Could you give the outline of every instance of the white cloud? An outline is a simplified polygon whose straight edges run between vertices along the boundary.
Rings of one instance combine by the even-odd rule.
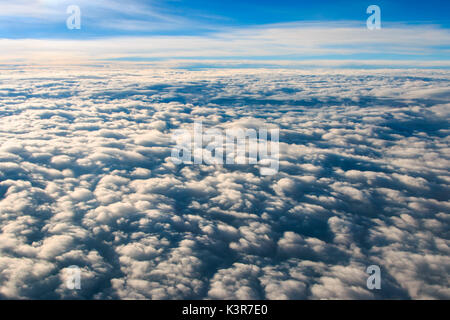
[[[216,27],[214,31],[204,35],[184,36],[121,36],[79,40],[65,39],[56,40],[46,39],[0,39],[0,43],[3,49],[0,58],[0,62],[11,62],[41,64],[94,63],[104,62],[113,59],[148,59],[147,64],[164,67],[203,64],[222,66],[247,64],[303,67],[320,66],[325,67],[338,66],[417,67],[449,67],[449,62],[445,59],[422,59],[423,51],[439,56],[440,52],[433,48],[450,44],[450,34],[448,30],[434,26],[416,26],[396,24],[384,28],[378,32],[371,32],[351,21],[339,23],[322,22],[318,23],[290,23],[241,28],[226,28]],[[422,96],[423,94],[437,96],[445,94],[440,88],[429,88],[427,92],[422,92],[423,88],[417,88],[418,91],[409,90],[408,95],[412,97]],[[391,55],[398,55],[401,59],[384,58],[387,52]],[[366,57],[378,55],[377,59]],[[362,55],[360,59],[353,56]]]
[[[0,180],[0,298],[93,298],[184,299],[217,298],[223,299],[448,298],[449,242],[447,228],[449,221],[449,166],[447,105],[442,102],[445,87],[450,79],[448,72],[440,70],[373,71],[238,70],[188,71],[112,66],[108,68],[38,69],[4,70],[0,76]],[[171,162],[172,134],[178,128],[191,129],[194,121],[202,119],[204,126],[216,128],[274,126],[280,127],[280,170],[276,175],[267,177],[250,165],[220,166],[193,165],[177,166]],[[367,290],[365,268],[373,263],[381,266],[383,291],[375,292]],[[82,290],[73,293],[64,286],[65,269],[77,264],[82,271]],[[436,88],[437,95],[425,91],[419,94],[421,87]],[[414,90],[416,95],[401,97],[407,90]]]

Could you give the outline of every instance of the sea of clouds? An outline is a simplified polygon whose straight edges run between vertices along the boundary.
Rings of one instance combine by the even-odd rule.
[[[247,69],[173,70],[104,65],[78,68],[2,68],[0,75],[0,298],[68,299],[295,299],[450,298],[450,173],[449,118],[450,114],[450,72],[437,70],[316,71]],[[271,176],[261,175],[256,165],[175,165],[171,160],[174,130],[191,128],[195,120],[210,128],[280,128],[280,149],[279,172]],[[67,268],[73,265],[81,267],[81,290],[70,290],[65,283]],[[382,290],[367,290],[368,265],[380,265]]]

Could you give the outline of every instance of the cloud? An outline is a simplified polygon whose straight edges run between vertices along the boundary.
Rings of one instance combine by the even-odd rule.
[[[446,70],[300,70],[230,69],[195,71],[164,69],[142,69],[140,64],[123,68],[120,64],[111,67],[44,68],[3,69],[0,86],[0,263],[0,298],[99,299],[388,299],[449,299],[449,202],[448,105],[445,100],[450,79]],[[280,129],[280,166],[277,175],[263,177],[255,165],[176,165],[171,160],[172,136],[176,129],[192,130],[193,122],[201,120],[207,129],[276,127]],[[382,291],[372,291],[366,288],[366,267],[373,264],[380,265],[382,274]],[[81,267],[82,289],[74,292],[66,287],[67,269],[73,265]]]
[[[450,43],[450,35],[448,29],[435,26],[391,24],[376,32],[369,31],[355,22],[298,22],[242,27],[228,27],[216,26],[207,32],[184,35],[142,35],[108,33],[94,38],[86,38],[60,37],[56,39],[28,38],[16,38],[6,37],[0,40],[0,44],[4,49],[0,57],[2,63],[40,64],[44,63],[65,64],[123,62],[138,61],[160,67],[195,67],[210,66],[223,67],[252,65],[257,66],[268,66],[309,67],[313,66],[374,67],[380,68],[393,66],[414,68],[427,67],[448,67],[449,63],[445,53],[440,48]],[[426,95],[445,96],[447,89],[427,88]],[[424,88],[418,88],[419,91],[409,90],[411,97],[421,95]]]

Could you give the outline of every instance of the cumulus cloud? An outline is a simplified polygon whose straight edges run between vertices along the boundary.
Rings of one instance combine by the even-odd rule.
[[[449,285],[450,159],[448,117],[448,72],[435,70],[387,71],[348,71],[237,70],[189,71],[109,66],[47,71],[43,69],[3,70],[0,85],[0,298],[167,299],[305,299],[450,298]],[[192,130],[194,121],[202,121],[205,128],[280,128],[280,157],[278,174],[263,177],[255,165],[173,164],[170,153],[176,142],[171,137],[177,129]],[[366,288],[366,267],[373,264],[380,265],[382,273],[382,290],[372,291]],[[81,272],[81,290],[69,290],[65,284],[69,266],[77,265]]]

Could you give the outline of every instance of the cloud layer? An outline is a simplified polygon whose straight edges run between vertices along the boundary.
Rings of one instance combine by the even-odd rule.
[[[206,33],[199,33],[192,35],[126,35],[112,33],[97,37],[84,37],[80,34],[72,33],[55,39],[42,37],[17,37],[11,34],[0,39],[0,46],[5,49],[0,53],[0,63],[41,64],[72,64],[87,63],[92,64],[108,61],[145,61],[166,67],[190,64],[223,66],[253,64],[283,66],[326,66],[338,65],[353,66],[358,65],[379,66],[449,67],[449,57],[447,48],[450,44],[450,33],[448,29],[430,25],[419,25],[391,24],[372,32],[358,22],[347,21],[345,22],[284,23],[246,27],[219,27]]]
[[[3,69],[0,79],[0,298],[169,299],[294,299],[450,298],[449,283],[450,160],[449,137],[449,73],[445,71],[337,71],[235,70],[195,71],[109,67],[77,69]],[[200,121],[212,128],[275,126],[280,127],[280,172],[273,176],[260,176],[258,168],[248,165],[224,166],[176,165],[171,162],[172,134],[176,129],[192,127],[193,121]],[[382,290],[372,292],[366,288],[366,266],[378,264],[382,271]],[[64,280],[71,264],[82,268],[82,290],[67,290]]]

